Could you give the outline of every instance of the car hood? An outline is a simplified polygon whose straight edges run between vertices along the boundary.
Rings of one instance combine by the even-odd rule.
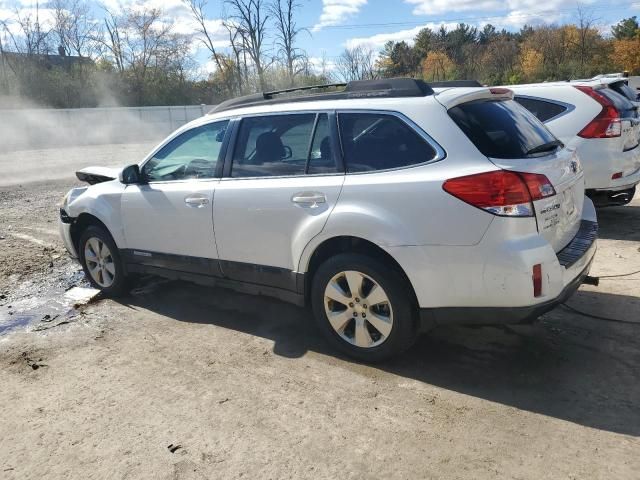
[[[76,176],[79,180],[92,185],[112,180],[117,179],[122,169],[123,168],[117,168],[97,166],[90,166],[76,172]]]

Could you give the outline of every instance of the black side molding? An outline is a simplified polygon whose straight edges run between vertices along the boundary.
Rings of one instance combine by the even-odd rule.
[[[175,270],[147,265],[135,264],[127,264],[127,272],[149,274],[175,280],[181,280],[195,283],[201,285],[213,287],[226,288],[242,293],[267,296],[275,298],[301,307],[305,306],[305,295],[294,292],[269,286],[236,281],[219,277]]]
[[[269,296],[301,306],[305,305],[305,275],[282,268],[255,264],[214,259],[162,253],[136,249],[121,249],[120,252],[125,264],[127,272],[152,274],[166,278],[188,281],[207,286],[214,286],[232,289],[244,293]]]

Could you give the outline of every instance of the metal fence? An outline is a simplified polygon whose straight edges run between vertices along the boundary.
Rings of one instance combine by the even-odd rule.
[[[0,110],[0,152],[27,149],[41,149],[59,146],[107,144],[111,143],[130,143],[158,141],[177,128],[207,113],[213,107],[204,105],[191,106],[121,107],[88,108],[78,109],[16,109]]]

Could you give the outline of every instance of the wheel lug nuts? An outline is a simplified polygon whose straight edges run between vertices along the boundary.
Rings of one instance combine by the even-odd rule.
[[[363,312],[362,315],[363,318],[366,318],[366,313]]]
[[[353,316],[356,317],[357,317],[358,313],[357,315],[357,312],[353,312]]]
[[[365,304],[364,303],[362,307],[365,309],[367,308],[367,305]]]
[[[352,308],[354,307],[354,304],[353,303],[349,303],[349,307]]]
[[[356,297],[355,299],[356,303],[359,303],[360,301],[360,299]]]

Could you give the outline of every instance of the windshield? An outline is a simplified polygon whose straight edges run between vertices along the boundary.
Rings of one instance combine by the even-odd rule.
[[[547,154],[561,145],[549,130],[530,112],[513,100],[503,101],[481,100],[462,104],[452,108],[448,112],[450,116],[465,134],[484,155],[492,158],[507,159],[522,158]],[[551,148],[544,147],[551,144]]]

